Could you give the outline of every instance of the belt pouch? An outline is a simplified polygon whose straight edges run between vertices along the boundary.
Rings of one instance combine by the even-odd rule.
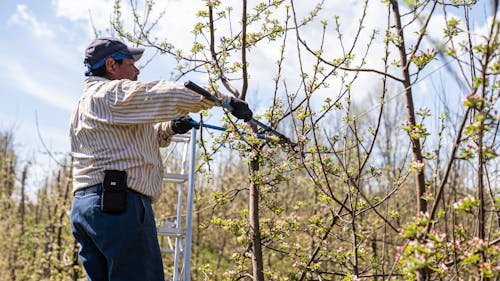
[[[101,208],[103,212],[110,213],[120,213],[125,211],[126,204],[127,184],[127,175],[126,171],[110,170],[105,170],[101,203]]]

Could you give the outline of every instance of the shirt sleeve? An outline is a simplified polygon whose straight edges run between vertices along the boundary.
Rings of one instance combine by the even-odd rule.
[[[175,133],[172,129],[172,122],[170,121],[168,122],[164,122],[158,123],[154,125],[154,128],[158,137],[158,142],[160,147],[167,147],[171,142],[172,138],[175,134]]]
[[[120,124],[156,123],[171,120],[176,117],[183,116],[191,112],[196,112],[213,107],[215,105],[213,101],[209,100],[177,83],[161,80],[145,83],[128,80],[114,80],[109,83],[109,87],[106,92],[106,100],[108,104],[111,116],[111,123]]]

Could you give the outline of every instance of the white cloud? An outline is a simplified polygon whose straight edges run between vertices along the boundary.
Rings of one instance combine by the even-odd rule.
[[[195,0],[171,1],[156,1],[154,8],[150,16],[150,21],[156,20],[161,13],[165,12],[164,16],[158,21],[157,25],[152,34],[152,37],[157,37],[161,40],[165,40],[180,49],[190,49],[195,38],[192,32],[194,25],[201,20],[196,15],[197,12],[205,7],[205,1]],[[124,18],[130,18],[132,14],[126,14],[124,11]]]
[[[55,8],[56,12],[56,16],[60,17],[64,17],[72,21],[85,20],[89,20],[89,16],[91,11],[93,19],[97,21],[97,23],[102,20],[109,19],[110,14],[113,10],[113,1],[109,0],[52,0],[52,4]]]
[[[107,31],[110,27],[110,22],[112,18],[114,4],[114,0],[52,0],[52,5],[55,11],[57,17],[63,18],[73,22],[83,24],[89,38],[94,37],[94,28],[98,31]],[[128,4],[122,4],[122,6],[128,7]]]
[[[54,32],[48,27],[46,23],[41,22],[29,11],[27,6],[23,4],[16,5],[16,12],[9,18],[8,23],[11,24],[18,24],[25,27],[30,31],[34,33],[35,36],[40,37],[54,37]]]
[[[0,57],[3,62],[5,69],[2,79],[4,81],[8,81],[8,83],[21,92],[35,97],[53,106],[66,111],[71,112],[75,102],[74,98],[72,96],[65,94],[67,92],[61,84],[62,80],[53,79],[45,73],[45,74],[35,72],[28,66],[23,64],[22,60],[13,60],[6,57]]]
[[[481,24],[473,25],[473,28],[471,36],[473,41],[473,44],[486,44],[487,38],[489,38],[490,32],[493,26],[497,25],[497,23],[493,24],[492,25],[493,20],[493,16],[488,16],[485,21]],[[500,16],[500,13],[498,13],[497,17]]]
[[[353,2],[347,4],[343,1],[327,1],[324,8],[318,15],[316,21],[300,29],[300,36],[312,50],[319,50],[323,36],[322,25],[319,20],[326,20],[328,24],[323,45],[323,59],[330,60],[344,57],[343,53],[349,51],[355,39],[355,35],[359,25],[359,20],[362,14],[362,6]],[[287,79],[288,90],[295,91],[300,79],[300,66],[307,74],[312,74],[313,67],[317,60],[315,56],[308,52],[301,46],[300,59],[303,61],[299,65],[299,56],[295,40],[295,31],[289,32],[286,53],[286,60],[283,65],[283,77]],[[275,83],[271,80],[277,68],[275,63],[278,58],[277,52],[281,42],[269,44],[265,43],[258,49],[252,51],[252,81],[259,83]],[[383,4],[370,2],[369,12],[363,22],[364,28],[356,42],[356,46],[353,51],[355,58],[351,66],[357,68],[366,49],[369,37],[374,29],[381,31],[385,28],[384,22],[380,20],[380,13],[374,13],[370,11],[384,11]],[[361,100],[367,97],[374,89],[376,84],[380,80],[380,76],[364,73],[359,73],[358,78],[353,85],[352,94],[354,99]],[[383,65],[380,59],[383,55],[384,47],[383,42],[371,46],[370,52],[366,59],[365,68],[383,69]],[[330,88],[318,91],[314,99],[321,100],[327,97],[334,98],[340,94],[342,83],[340,78],[331,76],[327,82]],[[309,2],[303,1],[297,1],[296,8],[299,20],[307,15],[312,8]],[[335,30],[335,15],[339,15],[340,30],[342,37],[342,45]],[[323,64],[327,69],[326,73],[333,68]],[[378,34],[378,41],[381,42],[382,35]],[[349,76],[352,77],[356,73],[350,72]]]

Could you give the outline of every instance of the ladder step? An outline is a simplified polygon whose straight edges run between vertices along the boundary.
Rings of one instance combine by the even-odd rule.
[[[175,253],[175,249],[171,248],[162,248],[159,250],[163,253],[167,253],[171,254]],[[182,248],[179,250],[181,254],[183,253],[183,249]]]
[[[186,232],[185,229],[172,228],[168,227],[158,227],[157,230],[158,235],[168,236],[173,237],[179,237],[185,235]]]
[[[169,249],[163,248],[159,250],[163,253],[168,253],[170,254],[175,253],[175,250],[173,249]]]
[[[167,173],[165,173],[163,179],[163,181],[167,182],[180,183],[185,182],[187,181],[189,176],[186,174]]]
[[[173,136],[171,140],[173,142],[189,142],[191,137],[191,135],[189,134],[177,134]]]
[[[160,227],[164,227],[177,228],[177,223],[174,221],[166,221],[162,222],[162,223]]]

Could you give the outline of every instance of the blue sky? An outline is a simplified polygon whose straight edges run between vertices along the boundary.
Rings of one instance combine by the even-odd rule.
[[[43,173],[49,171],[49,167],[55,168],[54,164],[45,153],[37,133],[36,116],[38,116],[38,122],[41,135],[49,150],[56,154],[69,152],[69,146],[66,134],[71,107],[76,101],[81,90],[81,52],[80,47],[90,38],[81,22],[75,22],[56,16],[56,11],[50,1],[0,1],[0,31],[2,35],[0,47],[0,56],[3,66],[0,77],[0,92],[2,103],[0,103],[0,129],[4,131],[14,130],[16,149],[20,152],[22,161],[18,164],[24,165],[25,161],[32,161],[34,169],[30,169],[31,174],[37,175],[33,180],[43,182]]]
[[[0,31],[1,35],[0,58],[3,65],[0,77],[0,130],[7,131],[14,130],[15,144],[21,155],[20,165],[31,160],[34,168],[30,170],[37,177],[34,181],[43,181],[44,173],[56,167],[52,159],[46,155],[42,140],[50,152],[59,159],[69,151],[68,125],[71,112],[82,91],[82,82],[84,78],[83,55],[84,49],[94,37],[89,17],[90,10],[99,29],[104,30],[110,26],[108,24],[114,1],[82,1],[60,0],[12,1],[1,0],[0,5]],[[170,71],[165,70],[173,65],[172,59],[157,55],[151,65],[144,69],[141,75],[142,81],[169,77]],[[152,56],[152,52],[148,50],[145,57]]]
[[[94,37],[89,15],[91,15],[95,26],[107,36],[114,0],[32,0],[20,1],[0,0],[0,31],[2,35],[0,47],[0,59],[3,65],[0,77],[0,92],[2,103],[0,103],[0,130],[14,130],[16,146],[26,159],[38,163],[47,163],[42,140],[52,153],[66,153],[70,150],[67,133],[68,121],[73,107],[81,93],[84,68],[82,63],[84,49]],[[166,20],[161,23],[164,36],[168,37],[178,45],[189,44],[194,37],[190,32],[196,11],[203,7],[203,1],[193,0],[187,1],[172,0],[159,2],[170,12]],[[143,81],[158,79],[168,79],[175,62],[171,58],[164,56],[155,56],[154,60],[142,71],[139,79]],[[265,67],[269,67],[270,49],[255,53]],[[267,76],[267,72],[256,70],[254,74],[254,80]],[[153,51],[147,49],[145,58],[153,57]],[[257,60],[254,64],[254,70],[259,68]],[[125,7],[129,1],[122,1]],[[40,138],[37,132],[37,121]]]
[[[72,1],[4,1],[0,2],[0,30],[3,42],[0,46],[0,58],[4,65],[0,79],[2,100],[0,107],[0,128],[9,129],[14,126],[17,142],[24,150],[36,152],[40,150],[39,141],[33,141],[36,137],[36,113],[42,136],[49,148],[59,152],[69,151],[68,143],[65,131],[67,127],[69,115],[81,92],[84,68],[82,63],[84,48],[94,37],[88,17],[89,12],[84,10],[79,13],[66,10],[60,7],[63,3]],[[112,1],[85,1],[90,6],[92,2],[108,2],[108,14],[111,10]],[[159,56],[153,64],[165,63],[165,58]],[[155,78],[166,78],[169,72],[165,71]],[[141,77],[147,79],[149,75],[147,68]],[[101,19],[97,24],[104,24]],[[109,26],[101,25],[103,29]]]
[[[82,62],[84,49],[94,37],[89,18],[91,13],[95,26],[105,35],[109,35],[109,22],[113,7],[114,0],[30,0],[24,1],[0,0],[0,30],[1,34],[0,57],[2,64],[0,79],[0,131],[14,130],[16,146],[23,156],[23,160],[33,162],[37,176],[34,181],[44,181],[44,172],[52,169],[56,166],[46,154],[41,139],[45,142],[47,148],[59,158],[70,150],[67,130],[70,116],[73,106],[81,94],[84,69]],[[167,17],[159,23],[159,36],[167,38],[178,46],[189,48],[189,44],[193,41],[192,26],[196,19],[195,12],[202,8],[204,2],[200,0],[168,0],[159,2],[167,12]],[[260,49],[254,49],[250,54],[252,91],[264,91],[272,88],[272,72],[279,48],[270,44]],[[325,10],[321,16],[332,21],[333,15],[340,15],[347,41],[358,23],[353,20],[360,12],[358,0],[331,0],[326,2]],[[151,63],[141,71],[140,80],[168,79],[175,64],[174,60],[166,56],[155,56]],[[361,77],[357,82],[363,88],[355,98],[363,98],[372,86],[374,78],[367,75]],[[299,67],[298,62],[291,59],[286,64],[283,75],[293,80]],[[380,66],[380,59],[383,46],[378,46],[367,62],[374,67]],[[365,25],[371,28],[385,23],[375,13],[369,13]],[[303,34],[308,42],[314,42],[320,35],[320,28],[312,28]],[[309,11],[307,1],[297,1],[298,11]],[[418,85],[423,94],[432,87],[432,83],[422,83]],[[261,94],[259,99],[250,97],[249,101],[255,107],[263,103]],[[442,26],[435,24],[430,27],[436,35],[442,32]],[[330,53],[339,52],[338,45],[331,44]],[[152,50],[147,50],[144,58],[151,58],[154,54]],[[36,115],[41,136],[37,134]],[[204,76],[194,77],[203,83]],[[372,1],[373,5],[381,5],[381,1]],[[122,1],[124,6],[130,1]],[[381,7],[372,7],[372,11]],[[293,90],[293,84],[288,85]],[[372,31],[367,27],[366,32]]]

